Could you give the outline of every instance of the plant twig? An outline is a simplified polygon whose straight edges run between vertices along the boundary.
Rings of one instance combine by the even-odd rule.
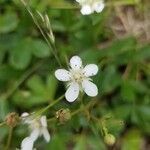
[[[42,114],[50,108],[56,104],[65,97],[64,96],[63,94],[62,96],[61,96],[57,99],[55,100],[46,107],[38,112],[34,114],[34,115],[38,117],[38,116]]]
[[[94,106],[97,102],[98,101],[90,101],[88,104],[83,107],[80,108],[71,113],[71,116],[73,116],[79,113],[80,112],[88,110],[89,108]]]
[[[54,43],[52,45],[52,42],[48,40],[47,35],[48,34],[45,34],[38,22],[31,9],[29,5],[23,0],[21,0],[21,1],[30,15],[32,17],[33,21],[41,33],[43,37],[47,43],[50,49],[52,49],[52,52],[54,56],[55,57],[57,62],[58,62],[59,66],[62,66],[58,56],[57,55],[56,51],[56,47]]]
[[[53,106],[57,103],[64,98],[64,95],[61,96],[57,99],[51,103],[45,108],[40,112],[43,113],[49,109],[49,108]]]
[[[91,107],[92,107],[98,102],[96,101],[90,101],[85,107],[81,107],[78,109],[72,112],[71,115],[72,117],[79,113],[88,109]],[[48,122],[56,121],[55,120],[57,119],[54,117],[50,118],[49,117]]]
[[[9,149],[11,142],[13,131],[13,127],[10,127],[9,129],[9,133],[7,141],[7,144],[5,150],[9,150]]]
[[[1,122],[3,123],[0,123],[0,127],[1,127],[6,124],[4,123],[6,122]]]

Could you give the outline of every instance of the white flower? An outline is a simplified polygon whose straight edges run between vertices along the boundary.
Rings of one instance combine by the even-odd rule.
[[[98,94],[98,90],[96,85],[95,84],[91,82],[91,78],[88,78],[95,75],[96,75],[98,71],[98,66],[94,64],[92,64],[86,65],[83,69],[82,62],[81,58],[77,56],[73,56],[70,60],[70,65],[71,67],[69,71],[68,71],[64,69],[59,69],[55,71],[55,75],[58,80],[63,81],[68,81],[69,83],[69,87],[66,92],[65,95],[67,101],[72,102],[76,100],[79,94],[79,91],[85,90],[83,91],[89,96],[93,97],[97,95]]]
[[[88,15],[94,12],[94,11],[98,13],[99,13],[104,9],[105,5],[103,0],[75,0],[81,5],[82,9],[81,7],[81,13],[84,15]]]
[[[31,131],[31,133],[29,137],[27,137],[22,141],[21,146],[21,150],[32,150],[33,148],[34,143],[37,139],[38,137],[43,135],[43,136],[47,143],[48,142],[50,141],[50,135],[47,128],[47,123],[46,116],[42,116],[39,118],[35,118],[35,119],[28,115],[30,114],[26,113],[23,113],[22,115],[22,119],[24,124],[28,124]]]
[[[22,141],[21,146],[21,150],[32,150],[33,148],[34,142],[31,137],[27,137]]]

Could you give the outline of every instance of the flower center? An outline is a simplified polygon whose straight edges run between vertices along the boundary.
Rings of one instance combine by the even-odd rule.
[[[38,129],[42,127],[42,126],[39,120],[34,120],[34,121],[31,125],[31,129]]]
[[[71,70],[71,80],[78,83],[78,84],[82,84],[80,83],[84,80],[82,79],[86,79],[85,78],[84,72],[80,69],[78,70]]]

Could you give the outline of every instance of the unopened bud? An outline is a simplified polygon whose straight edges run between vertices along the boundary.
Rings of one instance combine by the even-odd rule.
[[[110,145],[110,146],[114,144],[116,140],[115,136],[111,134],[106,134],[104,137],[104,142],[109,145]]]
[[[7,125],[11,127],[15,127],[19,121],[19,115],[17,113],[13,112],[11,113],[10,113],[6,116],[5,120]]]
[[[62,125],[63,124],[69,120],[71,119],[71,114],[69,109],[68,108],[66,109],[60,109],[60,110],[56,112],[56,117],[59,121]]]

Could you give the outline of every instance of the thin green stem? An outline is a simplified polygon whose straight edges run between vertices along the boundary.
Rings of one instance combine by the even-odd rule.
[[[59,65],[60,66],[62,66],[58,56],[57,57],[56,48],[54,50],[55,45],[53,44],[52,43],[52,42],[48,40],[47,36],[42,29],[39,24],[36,18],[35,16],[34,18],[34,15],[29,5],[24,2],[24,0],[21,0],[21,1],[24,5],[26,9],[30,15],[32,17],[33,21],[41,33],[43,37],[47,43],[50,49],[54,49],[53,50],[52,52],[55,58]]]
[[[55,121],[57,119],[54,117],[50,118],[46,121],[49,123]]]
[[[35,114],[36,117],[37,115],[37,117],[44,113],[45,112],[50,108],[56,104],[65,97],[64,96],[63,94],[62,96],[61,96],[57,99],[51,103],[46,107]]]
[[[98,126],[103,136],[105,136],[108,132],[107,127],[106,129],[105,122],[104,123],[103,119],[100,119],[92,115],[91,116],[91,117],[94,121],[100,125],[101,126]],[[101,128],[100,129],[100,127],[101,127]]]
[[[96,103],[96,101],[90,101],[85,107],[81,107],[78,109],[72,112],[71,115],[72,117],[79,113],[88,109],[91,107],[93,107]],[[53,118],[50,118],[46,121],[51,122],[56,120],[56,117],[51,117]]]
[[[80,108],[76,110],[71,113],[71,116],[73,116],[84,110],[83,108]]]
[[[9,149],[11,142],[13,131],[13,127],[10,127],[9,132],[8,139],[7,140],[7,144],[5,150],[9,150]]]
[[[72,111],[71,116],[73,116],[79,113],[80,112],[88,110],[90,107],[94,107],[92,106],[96,104],[96,101],[90,101],[86,106],[82,107],[81,107],[73,112]]]
[[[3,123],[0,123],[0,127],[4,126],[5,124],[5,122],[1,122]]]
[[[43,113],[49,109],[49,108],[53,106],[57,103],[64,98],[64,95],[61,96],[53,102],[47,106],[47,107],[43,109],[41,113]]]

